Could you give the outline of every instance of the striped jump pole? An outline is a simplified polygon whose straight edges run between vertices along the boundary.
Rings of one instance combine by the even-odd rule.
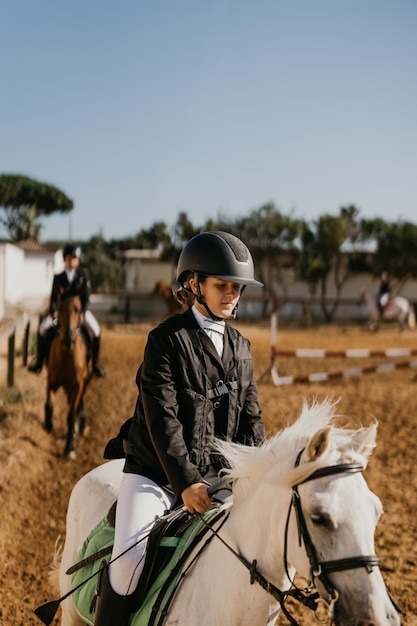
[[[344,351],[317,349],[274,350],[274,356],[301,358],[361,358],[384,357],[392,358],[397,357],[408,357],[417,355],[417,349],[397,348],[390,348],[385,350],[351,349]]]
[[[363,367],[357,367],[335,372],[318,372],[307,375],[289,376],[280,376],[275,365],[276,357],[293,358],[388,358],[409,357],[417,355],[417,349],[400,347],[381,350],[359,349],[337,350],[312,349],[276,350],[278,313],[278,300],[275,293],[271,294],[271,359],[269,369],[261,376],[260,380],[270,373],[273,381],[276,386],[323,382],[340,378],[349,378],[374,373],[390,372],[396,369],[417,368],[417,360],[406,361],[399,363],[385,363],[373,366]]]
[[[323,382],[340,378],[349,378],[374,373],[390,372],[396,369],[417,368],[417,359],[395,363],[385,363],[373,366],[363,367],[357,367],[335,372],[318,372],[307,375],[289,376],[280,376],[275,365],[276,357],[293,358],[388,358],[409,357],[417,355],[417,349],[399,347],[382,350],[373,350],[360,348],[344,350],[306,349],[280,350],[276,349],[278,318],[278,299],[274,291],[271,295],[271,314],[270,318],[271,336],[271,358],[269,367],[262,375],[259,380],[263,379],[267,374],[271,374],[273,383],[277,386]]]
[[[323,382],[339,378],[348,378],[373,373],[390,372],[396,369],[417,368],[417,360],[412,360],[399,363],[387,363],[361,368],[353,368],[342,371],[334,372],[320,372],[302,376],[279,376],[275,366],[270,369],[273,382],[276,386],[311,383]]]

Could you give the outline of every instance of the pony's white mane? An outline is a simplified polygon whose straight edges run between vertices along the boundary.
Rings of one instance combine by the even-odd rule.
[[[251,484],[260,480],[271,482],[282,487],[294,486],[320,467],[341,462],[357,462],[366,467],[368,457],[376,444],[376,422],[367,428],[351,429],[334,426],[333,421],[340,416],[336,414],[337,401],[327,398],[321,402],[313,401],[310,406],[304,399],[301,414],[293,424],[269,438],[259,447],[223,442],[216,442],[216,447],[227,460],[231,468],[223,471],[233,482],[239,479],[240,488],[244,487],[241,482]],[[329,429],[329,444],[318,460],[306,463],[301,461],[299,467],[294,467],[299,453],[306,448],[313,436],[323,429]]]

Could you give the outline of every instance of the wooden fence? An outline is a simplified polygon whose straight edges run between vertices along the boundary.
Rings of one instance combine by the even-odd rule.
[[[30,318],[25,312],[17,318],[0,324],[0,339],[1,353],[0,358],[5,358],[6,364],[6,384],[8,388],[14,386],[15,372],[16,342],[18,336],[22,335],[22,360],[23,366],[27,365],[29,345],[30,328],[31,322]],[[2,356],[5,351],[5,357]]]

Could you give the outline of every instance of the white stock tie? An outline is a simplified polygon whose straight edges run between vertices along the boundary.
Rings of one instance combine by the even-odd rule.
[[[204,330],[209,337],[213,343],[220,357],[223,355],[223,350],[225,322],[223,321],[217,321],[210,318],[204,317]]]

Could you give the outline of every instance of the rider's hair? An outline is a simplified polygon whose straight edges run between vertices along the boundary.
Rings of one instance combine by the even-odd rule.
[[[174,287],[173,291],[175,298],[182,304],[190,308],[194,303],[196,299],[196,294],[193,293],[190,283],[190,279],[196,276],[195,272],[190,272],[186,274],[181,285],[176,290]],[[198,279],[200,284],[204,283],[207,277],[206,276],[198,275]]]

